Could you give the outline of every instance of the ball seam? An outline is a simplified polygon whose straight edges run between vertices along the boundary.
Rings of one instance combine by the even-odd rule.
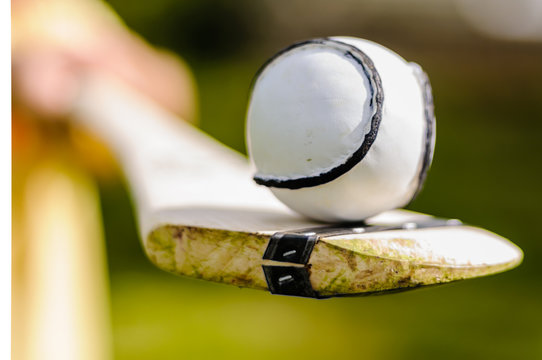
[[[362,161],[369,151],[377,136],[382,117],[384,97],[382,82],[379,74],[374,64],[368,55],[358,48],[354,46],[334,39],[326,38],[318,38],[305,41],[294,44],[282,50],[270,59],[258,70],[251,87],[253,89],[259,77],[268,66],[281,56],[290,51],[304,46],[317,44],[331,47],[343,51],[345,56],[355,61],[361,68],[368,80],[371,94],[369,106],[373,111],[373,115],[371,119],[371,124],[369,132],[365,135],[360,147],[343,163],[317,175],[306,176],[288,179],[282,179],[266,176],[256,174],[253,178],[257,184],[269,187],[292,189],[297,189],[317,186],[325,184],[332,181],[345,174],[355,166]]]

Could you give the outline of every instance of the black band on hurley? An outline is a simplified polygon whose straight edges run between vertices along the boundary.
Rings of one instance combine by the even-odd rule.
[[[332,296],[359,296],[370,295],[371,293],[352,294],[348,295],[338,294],[323,296],[314,290],[310,281],[311,272],[310,255],[321,237],[325,237],[386,231],[405,230],[413,231],[418,229],[455,226],[463,226],[462,222],[456,219],[445,219],[430,217],[416,221],[382,225],[375,224],[369,225],[363,222],[342,224],[278,232],[272,235],[263,256],[263,260],[267,260],[271,262],[262,266],[269,291],[273,294],[315,298],[324,298]]]

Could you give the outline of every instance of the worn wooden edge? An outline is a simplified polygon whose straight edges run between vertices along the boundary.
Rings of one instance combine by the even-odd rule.
[[[238,286],[266,290],[267,284],[261,266],[263,262],[262,257],[271,236],[252,233],[222,230],[188,226],[168,225],[163,225],[152,231],[147,237],[144,245],[147,256],[158,267],[173,274],[187,276],[205,280]]]
[[[368,294],[394,290],[404,290],[425,286],[441,284],[495,274],[509,270],[519,265],[523,257],[519,257],[505,263],[493,264],[461,265],[429,263],[421,259],[403,259],[377,256],[373,254],[358,253],[333,244],[332,241],[320,240],[314,248],[311,258],[311,282],[315,291],[321,296],[328,296]]]
[[[173,274],[242,287],[264,290],[268,288],[262,265],[298,266],[307,268],[310,274],[310,282],[319,297],[366,295],[399,291],[489,275],[512,269],[521,263],[522,255],[508,262],[496,264],[458,265],[442,263],[426,263],[423,259],[382,257],[370,252],[356,252],[342,246],[332,239],[322,239],[317,242],[307,265],[280,263],[262,259],[270,238],[270,234],[264,234],[175,225],[162,225],[153,230],[146,238],[144,245],[147,256],[158,267]]]

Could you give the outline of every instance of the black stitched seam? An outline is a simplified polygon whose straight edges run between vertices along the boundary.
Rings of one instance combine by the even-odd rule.
[[[305,41],[294,44],[281,51],[265,63],[263,67],[258,71],[251,88],[253,88],[258,78],[267,66],[279,57],[289,51],[306,45],[315,44],[319,44],[336,48],[340,50],[346,48],[345,55],[358,63],[361,67],[368,79],[371,93],[370,108],[375,111],[371,121],[371,129],[365,136],[361,145],[344,163],[318,175],[289,179],[265,178],[254,175],[254,181],[258,184],[270,187],[293,189],[318,186],[329,182],[345,174],[360,162],[365,157],[376,138],[381,121],[384,97],[382,85],[380,77],[371,59],[362,51],[354,46],[332,39],[324,38]]]
[[[434,143],[433,141],[435,124],[434,105],[432,93],[432,90],[429,79],[426,73],[416,64],[417,69],[414,72],[422,90],[424,105],[424,114],[426,126],[426,132],[424,140],[424,153],[421,167],[417,179],[417,184],[416,189],[408,203],[411,203],[418,195],[421,192],[431,164],[434,152]]]

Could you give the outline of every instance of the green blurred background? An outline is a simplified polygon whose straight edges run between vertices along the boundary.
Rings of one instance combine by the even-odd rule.
[[[120,181],[100,183],[110,276],[115,359],[278,359],[319,359],[342,358],[377,359],[541,359],[542,353],[542,212],[541,208],[542,142],[542,42],[534,35],[523,36],[510,32],[495,36],[475,29],[464,14],[470,11],[465,1],[332,1],[110,0],[110,4],[126,23],[152,44],[168,48],[183,56],[193,70],[199,90],[201,128],[230,146],[244,153],[244,117],[250,81],[261,64],[276,51],[296,41],[318,36],[349,35],[373,40],[422,65],[432,80],[437,119],[437,143],[434,163],[423,192],[409,208],[441,216],[456,217],[508,237],[525,251],[525,262],[517,269],[500,275],[398,294],[378,297],[334,299],[321,301],[275,296],[266,293],[176,277],[153,267],[145,258],[138,240],[128,194]],[[498,11],[488,6],[479,16],[494,15],[501,25]],[[530,1],[519,1],[517,7]]]

